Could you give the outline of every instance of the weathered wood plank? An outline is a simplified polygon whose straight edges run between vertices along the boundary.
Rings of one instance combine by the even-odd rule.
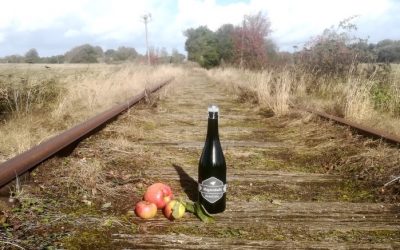
[[[342,181],[343,180],[340,176],[334,175],[312,173],[296,172],[274,171],[266,171],[250,169],[229,169],[227,175],[229,181],[253,182],[276,183],[307,183],[314,182],[321,183]],[[180,176],[178,175],[176,170],[172,167],[166,167],[162,169],[162,178],[168,180],[172,179],[179,180]],[[197,168],[193,168],[185,167],[184,170],[188,176],[185,178],[190,178],[197,179]],[[150,168],[145,171],[147,176],[151,177],[160,176],[160,169],[154,169]]]
[[[271,148],[282,147],[283,145],[282,143],[278,142],[268,142],[252,141],[230,140],[221,141],[224,150],[225,149],[242,147],[245,148]],[[149,146],[162,146],[182,148],[189,148],[202,149],[204,146],[204,141],[173,141],[175,142],[167,141],[163,141],[153,142],[150,141],[146,142],[142,142],[140,143],[135,146],[140,147],[144,145]]]
[[[303,227],[309,230],[327,231],[328,230],[363,230],[367,231],[380,230],[385,230],[400,231],[400,208],[399,206],[382,203],[361,203],[339,202],[281,202],[281,205],[277,205],[270,202],[227,202],[227,210],[223,213],[215,216],[217,221],[214,227],[239,227],[244,229],[256,225],[261,228],[278,226],[286,228]],[[163,218],[157,218],[152,220],[144,221],[137,219],[136,222],[140,224],[146,224],[158,227],[168,227],[172,224]],[[198,225],[199,220],[191,215],[178,223],[184,225]]]
[[[154,248],[163,249],[244,249],[395,249],[400,247],[400,243],[363,243],[359,244],[351,243],[325,242],[297,241],[278,241],[250,240],[226,238],[217,238],[193,236],[182,234],[167,234],[163,235],[143,234],[130,235],[124,234],[113,234],[112,236],[114,242],[119,244],[123,243],[129,245],[133,248],[150,249]]]

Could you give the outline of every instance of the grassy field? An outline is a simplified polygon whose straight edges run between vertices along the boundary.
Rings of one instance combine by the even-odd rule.
[[[352,120],[362,124],[381,129],[390,133],[400,135],[400,65],[392,65],[392,70],[390,71],[378,67],[374,68],[364,65],[358,70],[352,70],[346,75],[340,78],[322,77],[316,77],[309,73],[290,67],[278,70],[266,70],[257,72],[230,68],[216,69],[209,72],[210,77],[226,85],[228,89],[237,94],[242,100],[257,103],[261,106],[270,109],[275,115],[284,115],[290,112],[290,107],[309,107]]]
[[[82,65],[54,65],[48,66],[37,64],[0,64],[0,161],[3,161],[60,132],[108,108],[117,103],[122,102],[142,90],[148,85],[154,84],[183,74],[183,69],[170,66],[161,66],[154,68],[141,65],[104,65],[100,64]]]

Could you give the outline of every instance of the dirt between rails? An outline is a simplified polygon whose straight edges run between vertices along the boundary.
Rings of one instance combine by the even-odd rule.
[[[276,117],[252,104],[240,102],[222,86],[208,79],[202,71],[192,71],[184,81],[179,81],[162,90],[161,98],[155,96],[147,103],[136,106],[100,132],[80,143],[69,156],[53,158],[34,170],[20,188],[13,188],[15,198],[13,203],[8,203],[7,199],[0,200],[1,214],[0,244],[5,248],[48,249],[127,249],[131,248],[234,249],[255,249],[297,248],[320,249],[356,248],[392,249],[400,247],[400,223],[397,184],[386,190],[381,190],[382,184],[399,171],[399,149],[377,141],[353,135],[348,128],[335,125],[305,113],[294,113],[281,117]],[[215,216],[215,223],[204,224],[190,214],[177,221],[167,221],[160,212],[155,219],[144,221],[131,214],[134,204],[141,199],[148,184],[160,181],[170,185],[177,196],[187,200],[196,198],[197,166],[206,132],[206,108],[211,102],[220,106],[220,135],[228,167],[228,202],[226,212]]]

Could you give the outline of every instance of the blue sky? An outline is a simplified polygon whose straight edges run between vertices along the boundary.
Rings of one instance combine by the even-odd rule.
[[[296,1],[292,0],[271,1],[267,0],[151,0],[147,1],[125,0],[18,0],[0,0],[0,56],[15,54],[23,54],[31,48],[36,48],[41,56],[62,54],[73,47],[85,43],[101,46],[104,50],[121,46],[135,47],[140,53],[145,53],[144,26],[140,18],[144,14],[150,12],[152,16],[152,20],[149,25],[150,37],[150,45],[161,48],[165,47],[169,51],[174,48],[184,53],[184,46],[185,38],[182,33],[185,29],[202,25],[207,25],[210,29],[215,30],[224,23],[240,24],[243,15],[256,13],[260,11],[266,13],[272,24],[272,38],[278,45],[281,50],[291,50],[294,44],[300,46],[311,37],[321,33],[324,28],[337,24],[340,20],[353,15],[358,15],[356,22],[359,28],[357,35],[364,37],[370,37],[370,42],[375,42],[387,38],[400,40],[400,1],[390,0],[337,0],[333,1],[309,0]]]

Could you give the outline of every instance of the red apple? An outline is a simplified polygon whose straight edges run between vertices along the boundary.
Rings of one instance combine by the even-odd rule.
[[[171,220],[182,218],[185,213],[185,206],[180,202],[176,200],[172,200],[166,205],[163,211],[166,218],[170,219]]]
[[[149,187],[144,195],[144,200],[152,203],[156,204],[157,208],[161,209],[165,207],[167,203],[173,199],[173,194],[171,189],[169,186],[162,183],[155,183]]]
[[[136,215],[140,217],[140,218],[147,219],[153,218],[157,213],[157,206],[153,203],[152,203],[145,201],[141,201],[137,203],[135,207],[135,211]]]

